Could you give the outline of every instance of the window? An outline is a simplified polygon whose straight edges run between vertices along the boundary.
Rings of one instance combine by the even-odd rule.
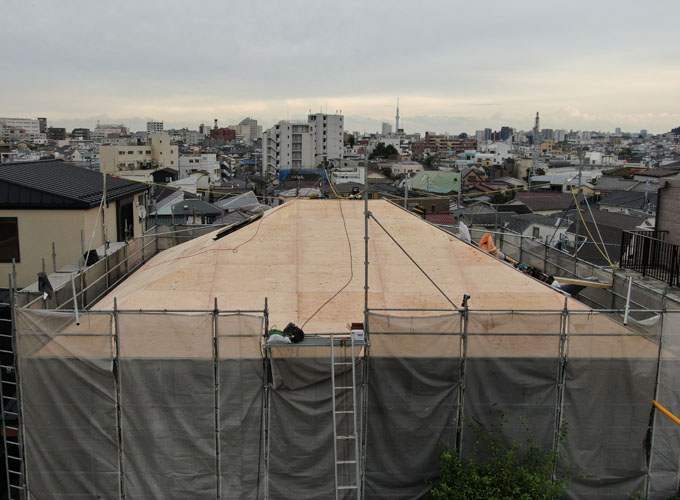
[[[0,262],[12,262],[13,257],[16,262],[20,262],[18,231],[18,219],[15,217],[2,217],[0,220]]]
[[[533,230],[533,237],[534,239],[538,239],[540,236],[540,230],[538,227],[534,227]]]
[[[170,161],[170,164],[173,165],[174,165],[174,161]]]
[[[151,153],[151,151],[150,150],[146,150],[145,153],[146,155],[150,155]]]
[[[123,151],[119,151],[119,155],[123,155],[126,153]]]
[[[142,154],[142,151],[140,150],[139,149],[138,154]]]

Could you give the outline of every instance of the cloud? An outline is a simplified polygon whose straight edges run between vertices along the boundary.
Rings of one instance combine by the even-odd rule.
[[[606,127],[618,120],[626,126],[660,132],[676,126],[680,105],[680,52],[675,37],[680,1],[656,0],[643,8],[631,0],[573,1],[568,7],[539,0],[489,1],[483,5],[437,0],[426,0],[416,6],[410,1],[345,0],[341,2],[299,0],[234,2],[207,0],[192,8],[179,1],[143,0],[115,3],[85,1],[3,0],[0,15],[6,21],[0,34],[5,68],[0,103],[2,114],[17,116],[46,116],[55,124],[98,116],[151,117],[195,128],[200,122],[217,118],[228,124],[250,115],[267,124],[313,109],[342,110],[356,126],[393,122],[396,97],[400,97],[407,130],[459,130],[508,125],[529,129],[537,109],[552,128]]]

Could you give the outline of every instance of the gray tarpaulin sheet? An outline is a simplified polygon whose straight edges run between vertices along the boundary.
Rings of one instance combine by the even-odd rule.
[[[115,386],[112,373],[111,315],[81,314],[79,326],[75,326],[73,313],[62,313],[16,310],[17,329],[20,333],[19,351],[25,437],[27,482],[29,494],[36,500],[53,499],[119,498],[119,473],[116,419]]]
[[[429,490],[429,483],[437,478],[439,456],[444,446],[452,446],[455,442],[457,420],[460,362],[460,316],[456,314],[432,318],[400,318],[372,314],[368,320],[372,333],[370,359],[366,470],[366,498],[419,498]]]
[[[270,396],[270,465],[269,480],[271,499],[286,498],[325,499],[334,498],[335,486],[334,474],[332,398],[330,348],[326,347],[274,347],[271,351],[273,381]],[[363,366],[361,361],[357,359],[355,365],[355,374],[357,378],[356,406],[357,418],[361,417],[361,394]],[[350,435],[352,431],[351,414],[338,415],[338,435]],[[350,391],[337,391],[337,410],[348,410],[352,408]],[[351,369],[336,369],[336,387],[351,386]],[[353,441],[339,441],[339,459],[354,459]],[[353,468],[341,465],[339,483],[343,485],[354,484]],[[340,347],[335,348],[336,359],[351,360],[351,352],[343,358]],[[345,498],[353,498],[352,491],[347,490]],[[363,436],[358,428],[360,443]],[[357,355],[361,349],[355,348]]]
[[[26,392],[24,402],[28,488],[32,499],[119,499],[121,478],[127,499],[185,499],[216,498],[219,487],[222,499],[254,499],[263,497],[262,478],[262,363],[260,349],[262,318],[237,315],[219,317],[219,360],[217,371],[213,351],[213,315],[119,314],[121,439],[119,447],[116,404],[116,384],[113,367],[115,341],[112,332],[112,314],[81,314],[81,326],[75,326],[73,313],[18,312],[22,387]],[[122,470],[118,465],[122,451]]]

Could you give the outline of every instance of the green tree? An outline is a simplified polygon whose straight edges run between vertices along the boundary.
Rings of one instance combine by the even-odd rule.
[[[488,453],[489,459],[483,462],[474,459],[466,461],[462,460],[454,450],[445,449],[440,458],[440,478],[431,491],[430,498],[434,500],[507,500],[559,500],[567,490],[568,479],[561,475],[553,477],[559,455],[559,448],[566,435],[566,426],[561,429],[556,446],[550,450],[543,450],[537,443],[533,434],[523,422],[528,437],[524,444],[516,443],[510,446],[505,445],[501,438],[504,421],[503,414],[499,413],[498,425],[490,432],[468,422],[476,438],[476,444],[473,454],[475,458],[481,445]]]
[[[386,146],[383,142],[379,142],[374,149],[369,158],[371,159],[380,158],[387,158],[391,156],[396,156],[400,154],[395,147],[391,144]]]

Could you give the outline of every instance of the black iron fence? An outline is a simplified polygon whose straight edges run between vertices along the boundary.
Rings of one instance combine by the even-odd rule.
[[[644,276],[648,276],[666,282],[672,286],[680,286],[680,246],[664,241],[666,231],[622,231],[620,267],[640,272]]]

